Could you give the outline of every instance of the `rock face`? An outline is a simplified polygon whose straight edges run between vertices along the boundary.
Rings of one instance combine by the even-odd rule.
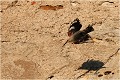
[[[113,80],[119,79],[119,56],[118,52],[116,52],[119,47],[119,0],[99,0],[101,1],[95,0],[86,0],[88,1],[80,0],[69,0],[71,1],[65,0],[45,0],[35,1],[27,0],[23,1],[19,0],[13,0],[11,1],[1,1],[1,10],[0,14],[1,18],[1,71],[1,79],[43,79],[41,80],[48,79],[86,79],[115,79]],[[89,34],[96,41],[93,43],[89,43],[73,44],[69,43],[62,47],[64,43],[68,38],[67,31],[70,26],[71,21],[77,18],[81,21],[82,26],[81,30],[86,28],[90,24],[95,23],[94,27],[94,31]]]

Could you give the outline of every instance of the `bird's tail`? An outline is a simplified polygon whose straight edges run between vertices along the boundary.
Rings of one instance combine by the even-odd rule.
[[[88,33],[94,31],[94,28],[91,26],[94,26],[89,24],[87,28],[83,30],[84,32]]]

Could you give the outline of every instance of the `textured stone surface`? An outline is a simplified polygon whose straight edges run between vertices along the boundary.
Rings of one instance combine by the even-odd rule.
[[[34,1],[36,2],[25,0],[16,0],[8,1],[1,1],[1,10],[0,14],[1,18],[1,56],[1,79],[58,79],[85,79],[83,80],[92,79],[119,79],[119,55],[118,53],[111,57],[110,56],[114,54],[117,50],[119,46],[119,8],[119,0],[86,0],[88,1],[80,0],[65,0],[67,1],[59,0],[48,0]],[[93,43],[87,43],[77,44],[67,43],[63,48],[62,46],[68,38],[67,33],[68,28],[70,24],[75,18],[79,18],[83,27],[82,29],[86,28],[89,24],[96,23],[93,27],[96,30],[90,33],[91,37],[95,38],[97,40]],[[105,71],[111,71],[111,74],[105,75]],[[45,5],[51,5],[46,8]],[[97,74],[94,73],[99,69]],[[58,5],[62,5],[59,8]],[[88,73],[84,72],[88,71]],[[89,71],[87,70],[92,69]]]

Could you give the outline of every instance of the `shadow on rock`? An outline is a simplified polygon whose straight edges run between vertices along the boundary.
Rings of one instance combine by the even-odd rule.
[[[84,76],[88,73],[90,73],[88,72],[92,70],[97,72],[94,73],[96,74],[99,69],[104,68],[106,68],[102,66],[104,66],[104,63],[98,60],[92,60],[94,59],[90,60],[88,59],[87,61],[82,64],[83,65],[76,70],[83,69],[88,70],[86,72],[77,77],[77,79],[78,79],[83,76]]]
[[[103,67],[104,63],[98,60],[92,60],[94,59],[90,60],[88,59],[87,61],[83,63],[81,67],[78,68],[78,70],[81,69],[90,70],[94,70],[94,71],[98,70],[102,68],[105,68]]]

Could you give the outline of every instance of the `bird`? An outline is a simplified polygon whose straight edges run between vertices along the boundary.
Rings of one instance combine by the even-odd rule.
[[[80,22],[81,21],[77,18],[75,19],[74,19],[73,23],[72,21],[70,27],[68,28],[68,32],[67,32],[69,37],[73,35],[73,34],[81,29],[82,25]]]
[[[90,35],[87,33],[94,31],[94,28],[91,26],[94,26],[89,24],[87,28],[83,30],[75,32],[70,38],[69,36],[69,38],[63,45],[63,47],[66,43],[70,42],[77,43],[82,42],[85,38],[85,37]]]

